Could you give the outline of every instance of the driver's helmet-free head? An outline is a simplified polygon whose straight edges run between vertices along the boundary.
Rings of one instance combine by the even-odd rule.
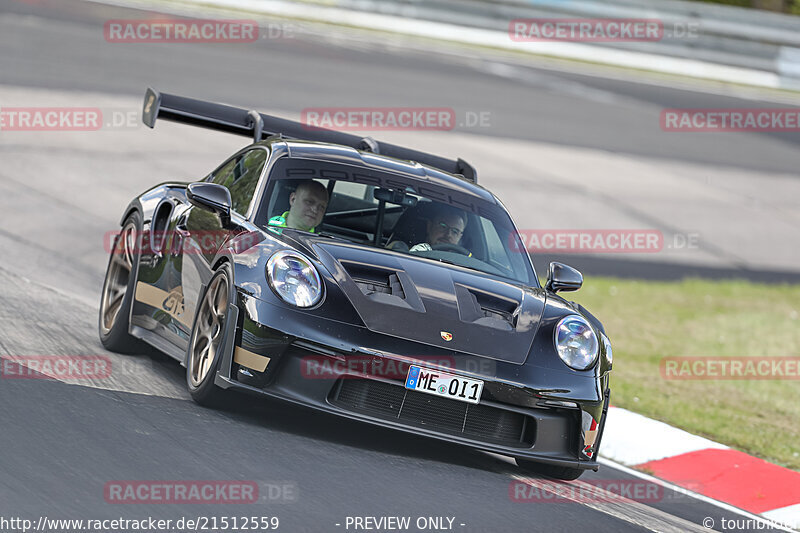
[[[426,242],[432,245],[441,244],[446,244],[459,245],[467,224],[467,216],[462,210],[446,205],[439,205],[436,209],[431,212],[427,221],[427,237]]]

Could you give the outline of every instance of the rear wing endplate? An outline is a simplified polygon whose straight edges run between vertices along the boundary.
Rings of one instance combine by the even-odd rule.
[[[452,174],[459,174],[473,183],[477,182],[476,170],[461,158],[453,160],[407,148],[377,141],[369,137],[362,137],[337,131],[318,128],[310,128],[302,123],[279,118],[254,111],[190,98],[167,94],[148,88],[145,95],[142,120],[147,127],[154,128],[157,119],[182,123],[250,137],[257,143],[267,137],[280,134],[284,137],[337,144],[398,159],[413,161],[439,169]]]

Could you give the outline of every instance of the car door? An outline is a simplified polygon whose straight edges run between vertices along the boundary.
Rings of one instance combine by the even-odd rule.
[[[231,194],[232,205],[230,225],[224,227],[220,216],[208,210],[191,205],[183,212],[176,225],[176,232],[182,236],[182,244],[179,256],[180,260],[180,268],[173,269],[180,274],[176,282],[180,285],[186,313],[193,318],[202,287],[208,283],[213,273],[213,261],[222,245],[234,234],[241,232],[269,154],[266,148],[260,146],[239,153],[208,177],[208,181],[227,187]],[[181,322],[175,325],[184,332],[187,343],[192,323]]]
[[[174,269],[172,253],[174,236],[172,235],[173,221],[184,205],[179,187],[168,187],[152,212],[151,220],[145,223],[141,244],[137,281],[131,315],[131,324],[167,341],[172,345],[179,346],[181,342],[179,330],[174,326],[176,319],[183,319],[182,295],[174,290]],[[169,349],[169,346],[162,346],[164,350],[176,357],[179,352]]]

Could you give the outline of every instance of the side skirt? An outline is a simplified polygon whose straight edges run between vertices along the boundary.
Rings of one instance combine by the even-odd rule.
[[[160,351],[182,363],[185,358],[185,353],[173,344],[154,333],[139,326],[131,325],[128,332],[133,336],[145,342],[154,348]]]

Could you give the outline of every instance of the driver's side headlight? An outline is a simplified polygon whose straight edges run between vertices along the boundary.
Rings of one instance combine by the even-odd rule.
[[[314,306],[320,301],[323,295],[323,286],[321,278],[317,270],[310,261],[302,255],[296,252],[283,250],[276,252],[268,261],[266,267],[266,277],[275,293],[288,303],[297,307],[305,308]]]
[[[561,319],[555,328],[554,343],[559,356],[565,364],[576,370],[585,370],[595,364],[599,351],[599,343],[597,335],[587,321],[579,315],[570,315]]]

